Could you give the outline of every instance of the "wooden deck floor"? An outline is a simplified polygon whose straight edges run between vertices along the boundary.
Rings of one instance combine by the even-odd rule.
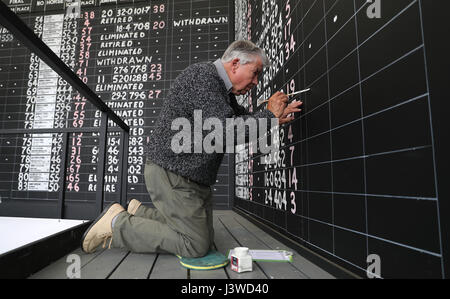
[[[217,250],[227,255],[229,250],[240,245],[252,249],[282,249],[294,252],[293,263],[261,262],[254,262],[253,271],[240,274],[230,270],[230,264],[226,268],[210,271],[201,271],[187,270],[181,266],[177,257],[165,254],[137,254],[117,249],[101,250],[91,254],[84,254],[80,248],[71,253],[79,257],[81,270],[78,276],[82,279],[286,279],[306,279],[310,278],[323,279],[330,279],[334,277],[304,258],[294,250],[287,247],[238,214],[232,211],[214,211],[215,246]],[[66,279],[68,267],[75,264],[66,256],[28,278],[35,279]]]

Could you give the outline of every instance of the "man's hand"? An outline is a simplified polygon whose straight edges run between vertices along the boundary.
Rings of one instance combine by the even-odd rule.
[[[279,116],[279,124],[281,125],[285,123],[287,123],[293,120],[294,120],[294,116],[290,114],[292,114],[296,112],[301,112],[302,110],[298,108],[303,104],[303,102],[295,101],[294,101],[288,105],[284,110],[281,116],[280,118]]]
[[[268,101],[267,111],[268,110],[270,111],[276,116],[274,117],[278,118],[282,117],[284,111],[287,105],[288,101],[288,96],[285,94],[281,92],[276,92]]]

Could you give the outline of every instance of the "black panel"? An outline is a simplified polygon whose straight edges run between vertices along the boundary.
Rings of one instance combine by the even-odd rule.
[[[251,39],[270,53],[273,66],[265,71],[264,78],[253,97],[244,97],[243,101],[255,110],[267,108],[256,104],[280,89],[280,79],[284,77],[288,92],[311,88],[309,92],[297,97],[304,102],[303,111],[296,115],[295,121],[280,128],[281,146],[277,156],[286,157],[282,164],[260,165],[261,153],[248,153],[247,148],[238,148],[240,176],[249,178],[236,195],[236,206],[265,223],[269,223],[281,233],[365,278],[370,261],[366,259],[374,253],[380,257],[382,278],[444,277],[448,270],[448,251],[444,242],[448,240],[442,229],[448,232],[448,203],[437,194],[448,194],[448,184],[436,182],[448,175],[445,150],[443,119],[447,119],[442,103],[446,101],[449,61],[443,36],[434,32],[434,23],[443,32],[448,30],[443,17],[433,19],[442,4],[408,0],[388,1],[342,0],[294,1],[290,0],[263,2],[264,8],[261,12],[259,1],[249,0],[240,5],[244,16],[248,8],[252,9],[251,22],[244,17],[237,20],[237,36],[246,37],[249,32]],[[254,196],[266,197],[257,203],[244,195],[246,186],[253,190]],[[262,178],[279,173],[281,186]],[[427,52],[427,46],[440,55],[437,60]],[[380,2],[380,17],[370,18]],[[272,43],[282,36],[279,48]],[[282,20],[282,34],[278,35],[279,21]],[[280,201],[275,201],[274,194],[280,194]],[[289,60],[278,59],[288,56]]]
[[[334,199],[333,203],[334,207],[334,220],[336,225],[340,227],[363,233],[366,233],[366,220],[365,209],[366,211],[365,197],[356,195],[344,194],[334,194]]]
[[[0,129],[31,129],[44,128],[93,129],[97,132],[69,134],[67,152],[62,148],[63,140],[62,134],[43,136],[17,134],[11,135],[0,134],[1,153],[0,164],[0,214],[83,219],[94,219],[100,206],[96,193],[99,188],[105,189],[103,202],[120,201],[124,204],[133,197],[147,204],[151,203],[144,181],[145,151],[172,80],[184,69],[191,64],[202,61],[213,61],[220,58],[232,39],[234,5],[232,1],[154,0],[109,2],[97,1],[82,1],[81,18],[65,18],[66,10],[62,1],[11,1],[7,3],[29,27],[113,110],[131,127],[128,147],[128,173],[123,178],[127,183],[126,198],[122,199],[122,138],[118,133],[108,132],[105,161],[105,178],[103,186],[99,186],[99,170],[101,142],[98,132],[101,127],[101,113],[50,70],[41,65],[37,57],[20,44],[4,29],[0,27]],[[230,193],[229,165],[234,159],[225,156],[214,192],[214,200],[216,208],[231,208]],[[67,172],[65,186],[62,181],[62,158],[67,156]],[[64,192],[64,203],[59,214],[57,207],[60,192]],[[51,204],[51,209],[43,210]]]
[[[387,240],[393,240],[418,248],[422,248],[431,252],[439,252],[440,250],[438,225],[436,215],[436,202],[425,200],[418,201],[409,199],[399,198],[373,197],[368,197],[367,201],[368,207],[368,230],[370,234]],[[382,222],[377,219],[383,218]]]

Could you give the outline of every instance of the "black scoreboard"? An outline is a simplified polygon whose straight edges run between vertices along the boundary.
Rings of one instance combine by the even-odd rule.
[[[144,181],[145,152],[154,125],[172,81],[184,69],[192,63],[219,59],[234,36],[234,5],[232,1],[156,0],[86,0],[76,1],[54,0],[2,0],[62,59],[96,94],[130,126],[127,185],[127,200],[134,198],[150,204]],[[97,212],[95,207],[98,168],[100,149],[98,133],[77,133],[69,135],[67,151],[67,173],[65,186],[61,185],[61,161],[64,154],[62,134],[33,134],[30,130],[30,134],[0,135],[0,215],[55,217],[56,202],[60,192],[64,191],[64,218],[93,219]],[[99,128],[101,124],[101,113],[36,56],[23,46],[5,28],[0,28],[0,130],[62,128]],[[123,142],[118,133],[108,131],[105,161],[104,202],[119,201],[121,181],[121,146]],[[229,156],[225,156],[214,190],[215,208],[229,208]],[[109,127],[115,127],[110,120]]]
[[[281,90],[287,93],[311,88],[311,91],[295,98],[304,101],[303,111],[296,114],[295,120],[271,132],[272,141],[278,140],[277,149],[270,154],[253,153],[248,144],[237,148],[235,157],[236,169],[235,206],[302,245],[365,277],[367,269],[376,278],[375,262],[381,265],[380,277],[444,277],[444,245],[448,239],[443,232],[444,224],[449,227],[442,208],[447,198],[438,198],[435,132],[432,123],[430,82],[425,40],[423,1],[406,0],[384,1],[348,0],[250,0],[236,2],[236,38],[250,39],[265,49],[273,65],[263,73],[258,88],[243,100],[252,111],[265,108],[262,102],[275,92]],[[428,32],[439,29],[428,16]],[[433,104],[439,105],[436,91]],[[442,47],[442,38],[436,40]]]

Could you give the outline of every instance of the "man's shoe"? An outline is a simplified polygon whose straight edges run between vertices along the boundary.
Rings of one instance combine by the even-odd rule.
[[[132,199],[128,205],[127,212],[131,215],[135,215],[137,211],[137,210],[141,205],[142,203],[139,201],[135,199]]]
[[[81,240],[81,244],[82,250],[86,253],[93,253],[103,241],[103,248],[107,247],[106,246],[106,241],[110,238],[109,248],[111,247],[112,239],[112,221],[114,217],[125,210],[120,204],[116,203],[112,203],[107,207],[103,211],[85,232]]]

